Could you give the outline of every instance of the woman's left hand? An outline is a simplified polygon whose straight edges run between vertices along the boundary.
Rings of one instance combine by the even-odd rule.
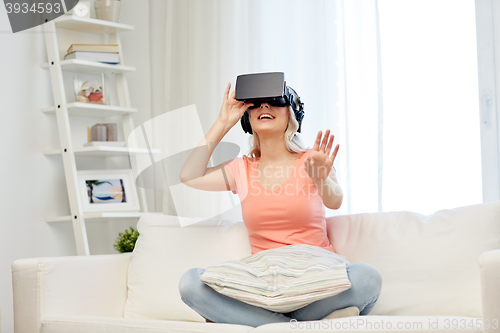
[[[329,136],[330,130],[328,129],[322,142],[321,143],[322,131],[319,131],[314,145],[308,158],[304,162],[304,166],[308,175],[314,183],[325,181],[328,177],[330,173],[336,156],[339,149],[339,144],[337,144],[331,156],[330,154],[334,139],[334,135]]]

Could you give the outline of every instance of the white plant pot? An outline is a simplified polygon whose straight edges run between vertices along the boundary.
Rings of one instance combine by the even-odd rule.
[[[106,20],[115,22],[119,22],[119,17],[121,6],[121,1],[117,0],[98,0],[94,2],[94,7],[97,19]]]

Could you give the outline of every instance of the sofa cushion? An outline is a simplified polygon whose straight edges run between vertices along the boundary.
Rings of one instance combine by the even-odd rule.
[[[479,256],[486,251],[500,248],[500,201],[441,210],[429,215],[408,211],[354,214],[326,218],[329,237],[336,252],[345,256],[353,263],[358,262],[368,263],[379,269],[383,278],[382,290],[378,300],[370,315],[456,315],[482,317],[479,260]]]
[[[351,284],[345,267],[349,262],[345,257],[322,248],[305,244],[294,244],[258,252],[240,260],[227,261],[207,268],[199,279],[218,292],[246,303],[276,312],[286,313],[296,310],[319,300],[336,295],[350,288]]]
[[[177,216],[146,214],[140,218],[137,227],[140,234],[135,246],[129,266],[128,275],[128,296],[125,306],[124,317],[181,320],[205,322],[204,318],[192,309],[181,300],[178,287],[181,276],[187,270],[197,267],[206,268],[224,261],[241,259],[251,254],[251,250],[248,240],[248,234],[243,223],[210,219],[194,224],[184,223],[188,225],[181,228]]]
[[[41,323],[41,333],[80,333],[84,332],[101,333],[170,333],[174,332],[179,333],[201,333],[205,332],[210,333],[244,333],[253,331],[254,327],[249,326],[219,323],[204,323],[181,321],[155,320],[117,317],[93,316],[68,315],[57,315],[52,316],[46,316]]]
[[[457,315],[481,317],[481,298],[479,268],[479,255],[487,251],[500,248],[500,201],[442,210],[428,216],[411,211],[370,213],[327,217],[327,229],[329,238],[336,252],[344,256],[351,262],[366,262],[379,269],[383,277],[382,290],[378,300],[370,314],[385,315]],[[206,267],[230,260],[237,260],[252,255],[246,229],[242,223],[212,219],[202,223],[181,227],[175,216],[150,214],[140,218],[138,228],[141,235],[137,241],[128,271],[128,297],[123,314],[127,317],[203,321],[205,320],[181,300],[178,290],[179,279],[186,270],[195,267]]]

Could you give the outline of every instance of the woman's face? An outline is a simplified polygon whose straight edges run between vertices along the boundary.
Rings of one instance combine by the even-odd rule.
[[[289,115],[289,106],[280,107],[270,106],[267,102],[263,102],[260,107],[256,108],[250,110],[250,122],[253,132],[257,132],[260,136],[265,133],[274,133],[274,132],[282,134],[286,131],[288,125]],[[267,117],[261,118],[265,114],[270,115],[272,119]]]

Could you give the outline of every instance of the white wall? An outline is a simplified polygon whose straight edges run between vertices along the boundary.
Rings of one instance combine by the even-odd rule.
[[[11,272],[11,262],[21,258],[76,255],[72,226],[69,222],[46,224],[45,216],[69,215],[69,209],[62,160],[58,155],[49,157],[42,154],[43,149],[59,148],[59,140],[55,116],[41,113],[41,109],[53,105],[52,89],[48,70],[41,69],[39,64],[47,61],[47,55],[42,27],[36,27],[13,35],[3,1],[0,5],[0,119],[2,126],[0,133],[1,156],[0,171],[2,186],[0,193],[0,305],[2,313],[1,331],[5,333],[13,332],[13,310]],[[132,104],[139,112],[134,118],[135,127],[151,118],[151,94],[149,52],[149,1],[143,1],[139,3],[123,2],[120,22],[133,25],[136,30],[121,34],[126,65],[137,67],[135,72],[127,74]],[[137,224],[136,219],[117,221],[87,221],[87,229],[91,254],[117,253],[112,246],[119,232]],[[72,117],[71,121],[74,143],[83,143],[86,139],[86,127],[99,122],[99,118]],[[105,166],[105,162],[97,158],[77,158],[78,169],[96,169]],[[161,211],[161,207],[154,208],[154,192],[146,190],[150,211]],[[123,160],[112,164],[120,165],[127,162]],[[67,47],[60,41],[62,49]]]

